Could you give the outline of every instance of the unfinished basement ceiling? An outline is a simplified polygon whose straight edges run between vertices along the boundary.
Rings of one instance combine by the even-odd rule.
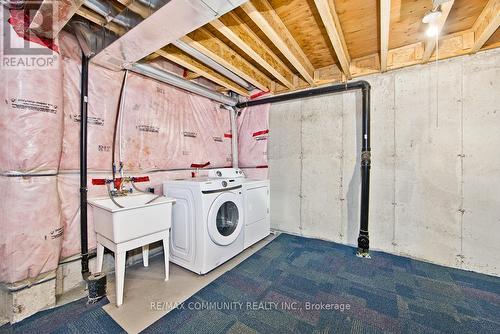
[[[190,55],[173,45],[167,45],[144,59],[149,61],[160,56],[184,68],[185,77],[191,80],[201,76],[215,83],[220,91],[232,91],[247,97],[256,92],[248,90],[248,86],[254,87],[259,91],[283,92],[337,82],[365,75],[428,62],[435,59],[435,43],[430,43],[425,33],[427,27],[422,21],[422,17],[433,8],[432,0],[250,0],[232,11],[203,26],[179,40],[218,63],[250,84],[246,87]],[[443,5],[444,17],[449,12],[444,24],[440,25],[439,58],[443,59],[493,48],[500,47],[500,35],[498,31],[500,0],[453,0]],[[83,17],[121,36],[131,28],[123,27],[110,16],[106,18],[91,9],[87,1],[74,1],[75,6],[82,4],[76,12],[76,17]],[[146,20],[157,8],[151,9],[147,0],[107,0],[121,14],[131,14]],[[383,27],[389,34],[382,36]],[[383,4],[389,5],[385,10]]]

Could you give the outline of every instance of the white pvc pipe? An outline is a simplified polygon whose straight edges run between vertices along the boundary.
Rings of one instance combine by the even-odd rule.
[[[120,121],[119,128],[119,155],[120,171],[120,175],[123,179],[124,174],[123,167],[123,158],[122,160],[123,155],[122,140],[123,140],[122,135],[123,137],[123,119],[124,103],[126,96],[126,88],[128,76],[128,70],[125,70],[125,74],[123,88],[123,92],[121,96],[119,115],[119,123]]]
[[[230,115],[231,129],[231,133],[232,155],[232,164],[233,168],[238,168],[238,133],[237,122],[236,117],[237,117],[235,108],[231,107],[228,108]]]

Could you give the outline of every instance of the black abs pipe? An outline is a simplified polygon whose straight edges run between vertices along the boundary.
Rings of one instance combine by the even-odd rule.
[[[356,81],[343,84],[334,85],[311,89],[265,98],[240,103],[235,106],[238,108],[243,108],[263,104],[287,101],[291,100],[347,91],[360,89],[362,92],[362,140],[361,163],[361,197],[360,220],[360,228],[358,240],[358,255],[363,256],[368,256],[369,252],[369,237],[368,232],[369,210],[369,190],[371,159],[370,136],[370,84],[365,81]]]
[[[81,80],[80,127],[80,221],[81,243],[81,268],[82,276],[86,279],[89,274],[88,234],[87,217],[87,194],[88,190],[87,185],[87,127],[88,91],[88,77],[89,59],[86,55],[82,53]]]

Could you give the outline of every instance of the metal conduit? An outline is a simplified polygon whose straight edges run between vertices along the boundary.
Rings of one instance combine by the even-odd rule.
[[[187,80],[170,73],[146,64],[140,63],[134,63],[127,70],[140,74],[177,87],[182,89],[208,98],[229,106],[234,106],[239,102],[235,99],[211,90],[203,86]]]

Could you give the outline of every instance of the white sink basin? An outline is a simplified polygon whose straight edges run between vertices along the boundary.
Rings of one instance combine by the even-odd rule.
[[[175,201],[175,199],[162,196],[151,203],[145,204],[158,196],[151,194],[134,194],[115,198],[113,199],[124,208],[117,207],[109,197],[89,199],[88,202],[93,208],[93,214],[96,234],[97,233],[115,243],[121,243],[171,228],[171,215],[172,205]]]

